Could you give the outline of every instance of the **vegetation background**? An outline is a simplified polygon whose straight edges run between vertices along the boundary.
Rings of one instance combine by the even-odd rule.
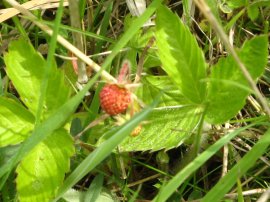
[[[0,2],[0,134],[0,201],[150,201],[268,201],[270,197],[269,160],[270,133],[268,129],[270,112],[269,103],[269,42],[270,0],[184,0],[180,1],[110,0],[93,1],[89,0],[41,0],[23,1],[5,0]],[[105,83],[119,83],[118,77],[123,64],[130,65],[130,71],[121,87],[128,89],[132,95],[132,101],[125,113],[110,117],[100,108],[99,94]]]

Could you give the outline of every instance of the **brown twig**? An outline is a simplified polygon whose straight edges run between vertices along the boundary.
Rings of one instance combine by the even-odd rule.
[[[241,195],[246,196],[255,195],[259,194],[264,193],[269,190],[266,189],[258,188],[259,189],[254,189],[241,192]],[[231,194],[227,194],[223,197],[228,198],[234,199],[237,198],[239,194],[237,193],[229,193]],[[192,200],[188,202],[198,202],[202,201],[202,199],[198,199],[196,200]],[[260,201],[263,202],[267,202],[265,201]]]
[[[257,201],[258,202],[265,202],[269,201],[270,195],[270,188],[268,188],[260,197]]]
[[[161,174],[159,173],[154,175],[153,175],[137,181],[129,184],[128,183],[127,187],[131,187],[141,184],[150,180],[155,179],[161,176]],[[123,190],[120,188],[116,188],[118,189],[113,189],[112,192],[117,192]]]
[[[79,1],[77,0],[68,0],[69,4],[71,26],[75,28],[80,29],[82,28],[81,23],[79,8]],[[77,60],[76,62],[78,67],[78,82],[82,84],[87,83],[88,79],[87,73],[86,71],[86,67],[85,63],[81,60]],[[76,47],[81,51],[84,52],[84,48],[85,46],[83,36],[83,34],[76,32],[72,32],[73,42]]]
[[[225,146],[224,144],[223,151],[223,157],[222,172],[221,177],[223,177],[227,174],[228,168],[228,155],[229,151],[227,143]]]
[[[136,74],[135,78],[134,83],[136,83],[140,82],[141,76],[143,69],[143,64],[148,51],[155,41],[155,39],[153,36],[148,42],[141,55],[139,60]]]
[[[103,115],[93,121],[80,132],[76,135],[75,134],[74,140],[76,140],[80,138],[83,134],[84,133],[91,128],[97,125],[101,122],[108,118],[110,115],[106,114]]]
[[[43,9],[54,8],[59,6],[59,1],[61,0],[33,0],[22,4],[21,6],[25,8],[25,9],[34,10],[39,9]],[[0,23],[5,21],[20,13],[17,9],[13,8],[9,8],[5,9],[1,9],[0,12]],[[67,0],[64,0],[63,6],[68,6],[68,4]]]
[[[242,195],[245,196],[253,195],[258,194],[264,193],[266,190],[267,189],[257,188],[259,189],[254,189],[241,192]],[[229,193],[231,194],[226,194],[225,197],[228,198],[237,198],[239,194],[237,193]]]

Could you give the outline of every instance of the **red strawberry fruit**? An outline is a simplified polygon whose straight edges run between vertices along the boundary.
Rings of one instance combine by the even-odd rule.
[[[112,115],[116,115],[125,112],[129,105],[131,101],[131,94],[127,89],[123,87],[119,87],[118,85],[114,84],[106,84],[102,89],[100,92],[99,96],[100,98],[100,103],[101,107],[107,114]]]

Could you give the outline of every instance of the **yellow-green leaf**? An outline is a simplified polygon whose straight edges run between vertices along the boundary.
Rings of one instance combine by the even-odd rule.
[[[42,142],[37,145],[20,163],[16,170],[17,174],[17,178],[16,180],[19,197],[20,202],[42,201],[43,202],[50,201],[54,197],[58,187],[59,187],[64,179],[65,173],[69,171],[70,157],[74,152],[74,148],[72,139],[70,135],[63,129],[59,129],[54,132],[47,138]]]
[[[26,138],[28,137],[34,126],[34,116],[26,109],[20,104],[17,102],[9,98],[1,97],[0,98],[0,147],[17,144],[21,142]]]

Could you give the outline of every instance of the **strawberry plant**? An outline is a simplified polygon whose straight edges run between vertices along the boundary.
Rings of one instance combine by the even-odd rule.
[[[194,1],[202,15],[194,13],[195,6],[184,0],[179,5],[155,0],[148,5],[143,1],[102,1],[98,3],[90,1],[59,1],[59,4],[44,6],[53,16],[37,11],[34,16],[27,10],[29,1],[22,6],[12,0],[5,0],[5,4],[20,10],[25,19],[37,26],[28,27],[16,16],[10,21],[6,21],[12,14],[6,15],[10,10],[0,12],[0,20],[4,24],[0,29],[3,34],[3,45],[1,49],[0,102],[0,200],[5,201],[134,201],[138,200],[165,201],[220,201],[237,196],[239,201],[253,201],[246,191],[255,190],[267,193],[268,181],[268,151],[270,135],[268,130],[270,112],[267,95],[269,85],[268,18],[269,3],[265,1],[225,1],[221,2],[209,1]],[[54,11],[46,6],[57,6],[56,15]],[[63,7],[69,5],[69,11]],[[256,201],[261,196],[255,195]],[[44,42],[47,49],[43,50]],[[17,39],[11,37],[13,33]]]
[[[9,51],[5,56],[6,71],[8,75],[20,96],[20,101],[9,98],[1,97],[2,106],[1,104],[2,111],[1,115],[2,119],[1,124],[2,131],[1,136],[1,146],[15,145],[25,141],[34,129],[35,125],[35,118],[37,111],[40,94],[38,93],[40,88],[45,69],[45,61],[41,55],[37,53],[31,45],[24,40],[13,41],[9,46]],[[66,129],[61,127],[50,134],[28,154],[24,157],[17,167],[16,171],[17,175],[16,182],[20,201],[39,200],[49,199],[54,195],[57,187],[63,181],[65,172],[69,171],[69,159],[74,153],[74,147],[72,138]],[[49,89],[46,95],[41,116],[43,120],[52,114],[64,102],[68,100],[72,89],[64,82],[64,75],[53,62],[51,75],[48,82]],[[25,47],[28,51],[28,54],[25,54]]]

